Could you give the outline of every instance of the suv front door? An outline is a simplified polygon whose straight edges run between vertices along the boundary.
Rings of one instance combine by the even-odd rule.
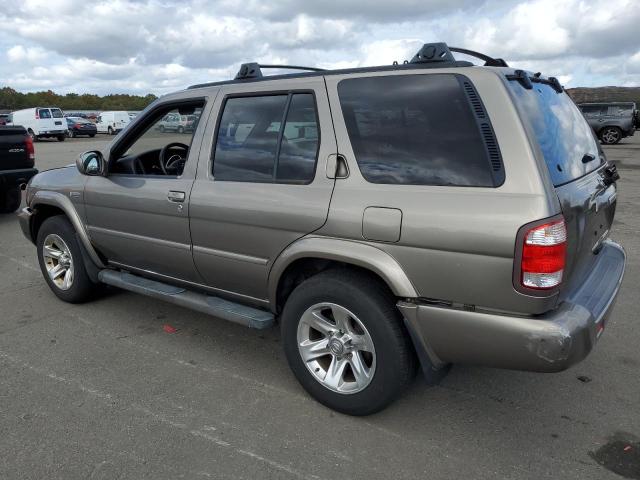
[[[113,265],[190,282],[200,283],[200,279],[193,265],[189,227],[189,197],[195,174],[201,135],[177,136],[160,133],[157,127],[163,117],[169,112],[184,108],[202,108],[205,102],[201,98],[181,103],[172,102],[165,105],[159,105],[149,112],[112,147],[109,160],[109,171],[106,176],[88,177],[84,193],[88,230],[92,241]],[[166,150],[165,160],[174,159],[174,167],[165,173],[160,164],[161,149],[175,142],[185,144]]]
[[[320,228],[326,221],[334,180],[327,178],[326,168],[327,158],[337,151],[324,80],[319,77],[250,85],[234,84],[222,87],[213,110],[217,115],[217,121],[207,126],[201,151],[198,171],[190,199],[190,221],[194,259],[199,272],[208,286],[220,291],[238,295],[257,304],[266,304],[268,275],[272,263],[285,248],[297,239]]]

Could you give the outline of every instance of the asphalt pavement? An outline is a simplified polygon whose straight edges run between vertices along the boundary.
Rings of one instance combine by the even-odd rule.
[[[612,235],[628,252],[627,274],[613,315],[595,350],[584,362],[560,374],[540,374],[457,366],[438,387],[426,387],[419,377],[400,400],[377,415],[358,419],[335,413],[312,400],[291,375],[283,355],[278,328],[259,332],[129,292],[112,290],[90,304],[72,305],[61,302],[47,288],[37,265],[35,248],[22,236],[15,215],[0,215],[0,479],[432,479],[620,479],[616,471],[630,478],[640,478],[640,331],[639,318],[640,239],[640,135],[605,150],[620,170],[618,209]],[[37,166],[42,170],[70,164],[81,151],[106,147],[109,137],[101,137],[36,143]]]

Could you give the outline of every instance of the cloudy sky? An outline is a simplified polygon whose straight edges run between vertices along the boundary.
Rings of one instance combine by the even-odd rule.
[[[51,89],[57,92],[162,94],[199,82],[231,78],[242,61],[312,65],[329,68],[376,65],[410,58],[423,42],[444,41],[450,45],[464,47],[507,59],[513,65],[560,77],[566,86],[640,86],[640,0],[229,0],[21,0],[0,0],[0,86],[7,85],[21,91]]]

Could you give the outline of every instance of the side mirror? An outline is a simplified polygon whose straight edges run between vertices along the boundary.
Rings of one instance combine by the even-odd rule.
[[[84,175],[97,176],[103,175],[105,170],[106,164],[104,157],[100,151],[88,151],[79,155],[76,161],[77,170]]]

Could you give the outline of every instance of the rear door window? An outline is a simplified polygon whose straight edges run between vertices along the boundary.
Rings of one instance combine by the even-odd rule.
[[[48,109],[40,108],[42,109],[38,109],[38,117],[41,119],[48,119],[52,118],[50,110]]]
[[[310,183],[314,177],[319,141],[316,108],[314,96],[310,93],[289,94],[227,98],[218,127],[215,149],[213,156],[213,176],[216,181],[228,181],[274,183],[290,183],[301,184]]]
[[[61,110],[56,108],[52,109],[51,110],[53,118],[63,118],[63,114]]]
[[[372,183],[387,184],[496,187],[501,181],[494,180],[488,153],[479,127],[460,79],[454,74],[430,74],[426,75],[402,75],[367,77],[342,80],[338,85],[339,99],[352,147],[360,170],[365,179]]]
[[[598,168],[601,164],[599,152],[595,137],[589,125],[581,114],[579,109],[565,92],[557,93],[550,85],[535,83],[532,89],[525,89],[518,81],[508,81],[509,86],[521,115],[530,121],[534,134],[542,152],[552,180],[555,186],[563,185],[583,176]],[[592,161],[583,161],[591,157]]]

